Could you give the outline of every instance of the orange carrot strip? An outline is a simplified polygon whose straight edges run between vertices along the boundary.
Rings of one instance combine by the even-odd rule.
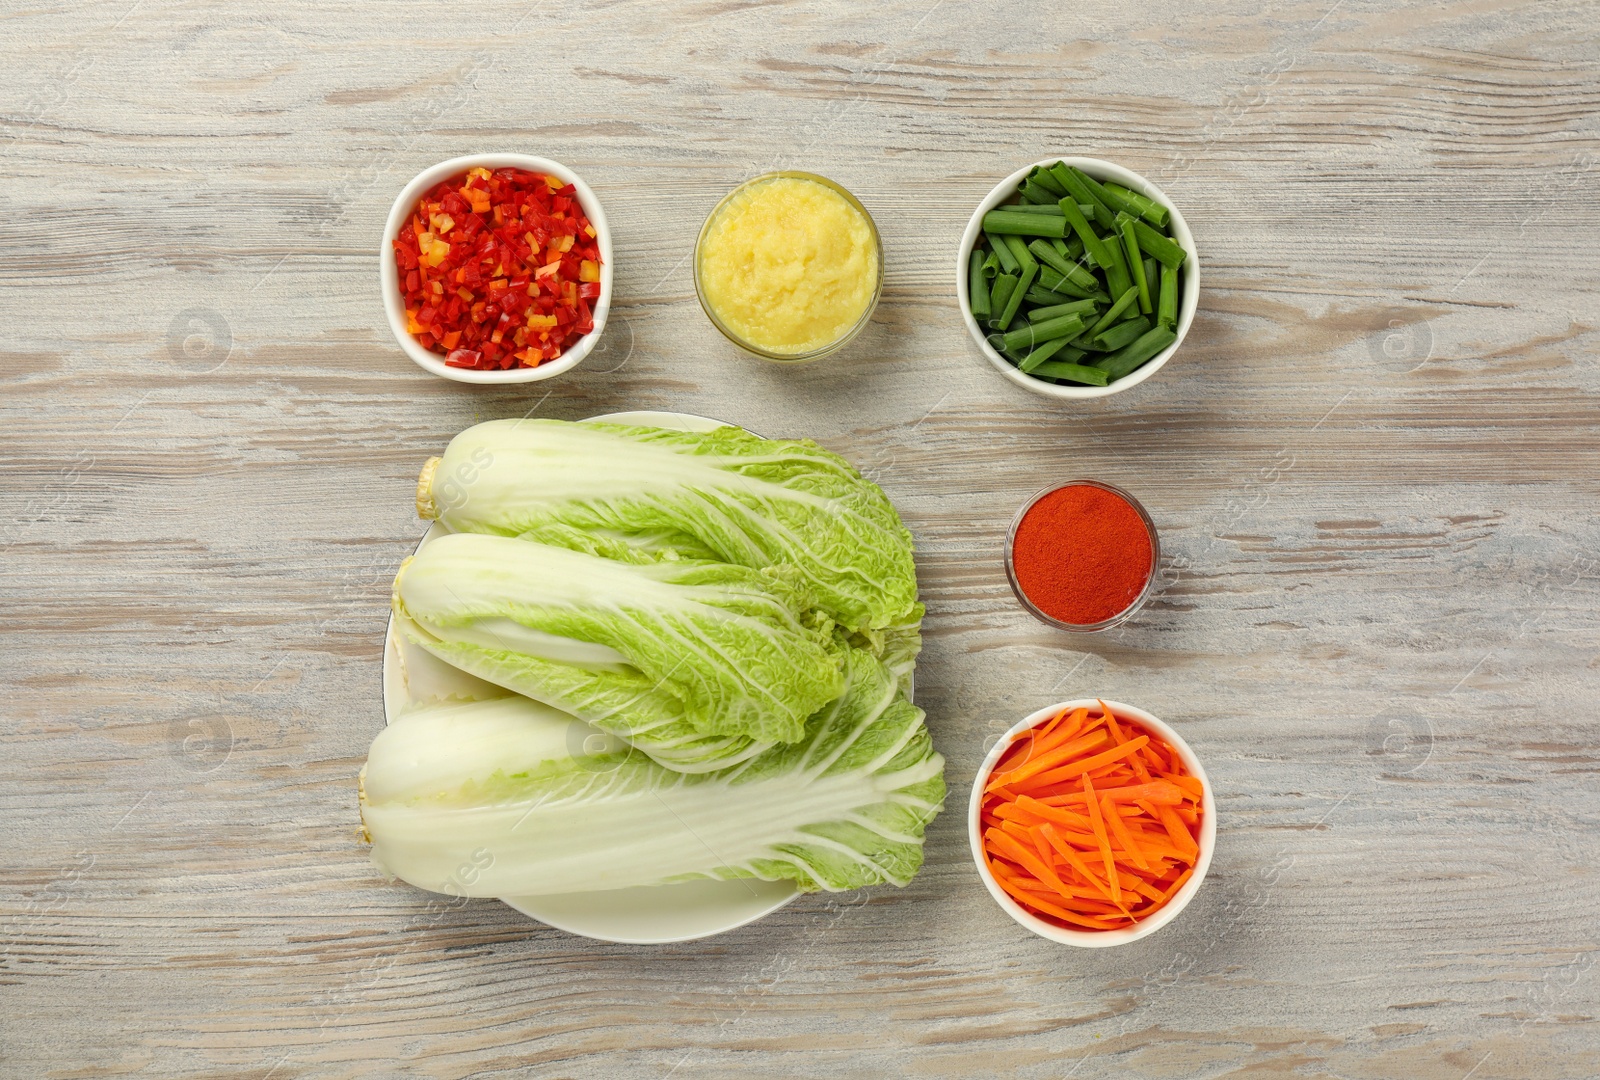
[[[1190,879],[1195,870],[1191,867],[1184,870],[1174,882],[1164,892],[1156,907],[1160,907],[1170,900]]]
[[[1052,849],[1045,839],[1039,834],[1036,827],[1028,827],[1029,838],[1043,864],[1055,871],[1055,858]]]
[[[1062,710],[1031,728],[1026,733],[1035,738],[1041,738],[1057,729],[1069,714],[1066,710]]]
[[[990,868],[998,876],[1004,875],[1017,887],[1026,891],[1039,893],[1052,902],[1060,902],[1061,894],[1052,887],[1027,875],[1025,871],[1009,869],[1011,864],[998,861],[991,861]],[[1101,895],[1085,888],[1068,885],[1068,889],[1074,900],[1074,907],[1084,899],[1096,899]],[[1155,895],[1160,896],[1159,890]]]
[[[991,771],[991,775],[998,775],[1027,762],[1033,756],[1039,732],[1035,729],[1023,733],[1017,736],[1000,757]]]
[[[1069,898],[1067,887],[1054,872],[1012,836],[1000,830],[990,830],[986,835],[985,839],[1041,881],[1046,883]]]
[[[1080,855],[1061,839],[1052,825],[1040,826],[1040,831],[1055,850],[1091,885],[1107,898],[1111,898],[1110,888],[1094,876]]]
[[[1148,743],[1148,736],[1141,736],[1136,739],[1093,756],[1069,763],[1050,771],[1030,776],[1033,782],[1027,785],[1025,789],[1030,794],[1039,787],[1072,777],[1085,775],[1096,768],[1139,751]]]
[[[1197,800],[1203,798],[1203,786],[1198,779],[1185,773],[1163,773],[1163,779],[1180,787]]]
[[[1129,875],[1132,879],[1129,884],[1129,888],[1150,900],[1160,900],[1162,896],[1162,891],[1142,879]]]
[[[1105,736],[1096,733],[1073,740],[1061,747],[1039,756],[1005,773],[993,775],[985,790],[993,790],[1002,786],[1013,786],[1022,781],[1044,772],[1059,764],[1070,761],[1084,751],[1105,741]]]
[[[1163,780],[1157,780],[1147,783],[1113,788],[1096,788],[1102,800],[1108,798],[1115,802],[1135,803],[1142,800],[1154,804],[1177,805],[1183,800],[1184,794],[1183,790]],[[1037,797],[1037,801],[1053,806],[1063,806],[1086,801],[1087,795],[1080,791],[1057,796]],[[1019,795],[1017,800],[1036,798],[1030,795]]]
[[[1092,827],[1100,849],[1110,887],[1111,898],[1114,903],[1121,903],[1121,891],[1115,867],[1115,862],[1106,828],[1094,791],[1092,783],[1086,774],[1084,781],[1086,792],[1089,796],[1086,804]]]
[[[1020,904],[1026,909],[1052,916],[1065,922],[1095,930],[1111,929],[1104,922],[1091,916],[1080,916],[1019,889],[1004,879],[996,878],[997,882]]]
[[[1171,750],[1165,744],[1153,739],[1143,756],[1148,766],[1156,773],[1166,773],[1176,771],[1170,763],[1169,758],[1173,756]]]
[[[1111,800],[1102,798],[1100,807],[1101,815],[1135,864],[1143,869],[1149,869],[1149,865],[1140,846],[1134,839],[1114,804]]]
[[[1035,738],[1032,753],[1037,756],[1053,751],[1067,744],[1076,738],[1081,737],[1081,717],[1078,721],[1065,723],[1059,727],[1052,727],[1039,733]],[[1064,719],[1070,720],[1080,714],[1087,715],[1087,709],[1080,709]]]
[[[1179,819],[1171,807],[1158,807],[1159,819],[1179,851],[1184,853],[1186,858],[1191,860],[1198,855],[1198,847],[1188,830]]]
[[[1148,782],[1151,778],[1144,762],[1143,755],[1135,755],[1130,761],[1133,770],[1138,779],[1143,782]],[[1125,742],[1126,738],[1105,704],[1102,700],[1101,705],[1106,712],[1108,717],[1107,725],[1114,739],[1119,745]]]
[[[1021,795],[1013,805],[1016,809],[1053,821],[1079,828],[1089,827],[1089,820],[1086,816],[1062,809],[1026,795]]]

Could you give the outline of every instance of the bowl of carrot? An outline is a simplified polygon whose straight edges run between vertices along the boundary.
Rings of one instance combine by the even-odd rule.
[[[996,903],[1019,924],[1050,941],[1085,947],[1105,947],[1137,941],[1171,922],[1193,897],[1207,872],[1215,846],[1215,806],[1209,782],[1194,752],[1175,731],[1145,711],[1117,702],[1082,698],[1041,709],[1014,726],[988,754],[974,784],[969,813],[969,838],[980,875]]]

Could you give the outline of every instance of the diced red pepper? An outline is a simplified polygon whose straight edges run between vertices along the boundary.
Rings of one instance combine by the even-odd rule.
[[[492,171],[474,170],[436,186],[421,198],[394,242],[396,264],[413,334],[423,346],[443,355],[451,366],[487,369],[532,366],[555,358],[593,328],[592,303],[600,297],[598,242],[571,185],[559,184],[541,174],[510,168]],[[542,320],[528,326],[530,316]]]

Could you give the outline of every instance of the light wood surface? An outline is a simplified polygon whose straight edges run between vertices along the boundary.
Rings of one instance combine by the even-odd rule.
[[[1596,4],[1516,0],[1254,4],[669,3],[660,5],[46,2],[0,21],[3,451],[4,684],[0,707],[0,1074],[17,1077],[673,1076],[1572,1078],[1600,1075],[1600,716],[1600,445],[1594,436],[1600,74]],[[915,531],[929,621],[917,686],[952,785],[921,876],[908,889],[809,899],[719,940],[658,948],[602,946],[540,926],[492,900],[450,906],[378,876],[357,840],[354,776],[380,723],[379,664],[389,578],[422,531],[410,505],[416,468],[472,421],[525,414],[569,418],[628,408],[674,408],[824,442],[879,479]],[[983,892],[966,849],[963,804],[987,740],[1038,706],[1090,693],[1138,704],[1178,727],[1206,762],[1221,806],[1218,857],[1195,903],[1167,930],[1120,950],[1073,951],[1027,936]],[[953,248],[972,208],[999,177],[1051,152],[1107,157],[1162,183],[1194,228],[1205,273],[1200,315],[1181,353],[1151,381],[1106,401],[1062,406],[1010,385],[979,358],[956,314]],[[396,191],[427,164],[480,149],[537,152],[577,168],[602,198],[615,234],[617,304],[602,352],[551,384],[487,391],[426,377],[390,339],[377,293],[377,236]],[[705,213],[735,182],[777,165],[818,170],[854,190],[886,241],[887,289],[874,325],[846,355],[792,370],[736,356],[696,307],[686,256]],[[1133,624],[1099,639],[1071,639],[1032,622],[1007,590],[999,549],[1014,508],[1042,484],[1091,476],[1132,489],[1161,527],[1167,587]]]

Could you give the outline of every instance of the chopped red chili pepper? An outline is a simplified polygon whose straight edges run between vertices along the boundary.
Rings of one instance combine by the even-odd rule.
[[[479,167],[437,185],[423,196],[393,244],[410,331],[424,347],[445,356],[447,365],[479,369],[533,367],[555,358],[593,329],[592,302],[600,297],[600,257],[597,233],[584,214],[573,187],[543,174],[507,168],[490,171]]]

